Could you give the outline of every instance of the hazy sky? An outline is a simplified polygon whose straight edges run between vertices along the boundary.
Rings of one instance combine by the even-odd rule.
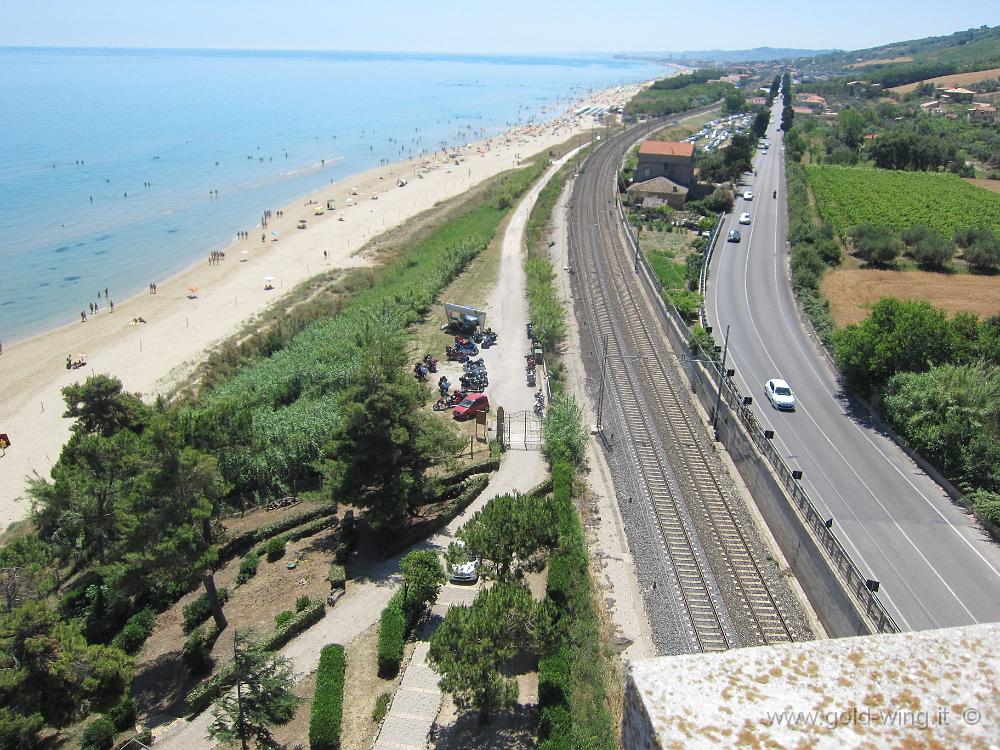
[[[537,52],[729,49],[762,46],[852,49],[1000,23],[1000,0],[816,0],[808,3],[785,0],[677,0],[604,0],[507,0],[499,2],[440,0],[299,0],[289,3],[255,0],[0,0],[0,46],[21,45],[341,50],[377,50],[467,52]]]

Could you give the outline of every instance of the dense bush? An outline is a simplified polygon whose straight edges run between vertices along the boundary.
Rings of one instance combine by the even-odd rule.
[[[252,579],[256,574],[259,566],[259,554],[255,551],[250,551],[243,559],[240,564],[238,575],[236,579],[236,584],[240,585],[245,583]]]
[[[1000,369],[995,367],[942,365],[923,372],[900,372],[888,380],[883,401],[887,420],[906,442],[960,486],[968,489],[981,488],[1000,493]]]
[[[316,685],[310,717],[309,734],[310,750],[339,750],[343,705],[343,696],[346,659],[344,648],[338,644],[330,644],[323,647],[317,671]]]
[[[212,608],[209,600],[207,594],[203,593],[183,608],[183,629],[185,633],[189,633],[206,620],[212,615]],[[228,601],[230,597],[230,593],[228,589],[224,587],[217,590],[218,599],[220,603],[224,603]]]
[[[264,549],[268,561],[274,562],[280,559],[285,555],[287,540],[283,537],[275,537],[265,542]]]
[[[553,282],[555,277],[552,265],[546,258],[530,254],[525,260],[526,288],[530,316],[533,327],[533,334],[542,344],[546,351],[554,351],[566,334],[566,317],[564,308],[560,302]]]
[[[186,640],[182,652],[182,659],[189,672],[193,675],[200,675],[208,673],[212,669],[213,659],[211,654],[214,643],[218,635],[218,631],[213,627],[207,631],[201,627],[197,627],[190,634]]]
[[[295,615],[295,612],[289,610],[285,610],[278,613],[275,617],[275,625],[277,629],[283,628]]]
[[[295,610],[296,613],[301,613],[311,605],[313,601],[308,595],[303,594],[296,599]]]
[[[107,718],[112,722],[117,731],[124,731],[134,726],[137,713],[135,700],[129,695],[125,695],[118,703],[110,708],[106,713]]]
[[[296,613],[285,624],[280,626],[270,635],[262,639],[259,644],[260,648],[267,651],[277,651],[285,645],[294,637],[309,628],[325,616],[326,612],[326,605],[323,599],[311,599],[309,605]]]
[[[874,305],[868,318],[860,324],[847,325],[835,333],[832,340],[837,365],[846,377],[850,386],[864,395],[869,395],[886,383],[890,377],[899,372],[918,372],[949,361],[954,351],[952,329],[944,312],[923,301],[902,301],[885,297]]]
[[[398,673],[401,665],[405,640],[406,618],[400,606],[391,601],[383,611],[379,623],[377,652],[378,674],[384,678],[389,678]]]
[[[973,511],[982,518],[995,524],[1000,524],[1000,493],[983,490],[976,490],[969,494],[968,499],[970,500]]]
[[[115,733],[115,727],[110,719],[103,717],[99,717],[88,725],[83,733],[81,741],[81,750],[110,750],[113,744]]]
[[[112,645],[130,654],[138,652],[155,627],[156,614],[152,608],[147,607],[129,618],[121,632],[112,640]]]

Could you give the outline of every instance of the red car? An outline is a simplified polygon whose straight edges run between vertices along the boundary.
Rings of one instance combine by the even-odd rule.
[[[457,420],[464,420],[474,418],[477,414],[488,412],[490,407],[487,396],[483,393],[472,393],[458,405],[453,409],[453,418]]]

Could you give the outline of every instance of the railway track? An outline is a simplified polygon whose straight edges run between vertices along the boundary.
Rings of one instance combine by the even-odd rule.
[[[570,208],[570,256],[580,282],[584,306],[596,352],[608,344],[607,384],[619,404],[627,434],[626,442],[645,498],[652,510],[667,558],[664,566],[672,574],[682,599],[694,650],[715,651],[741,646],[793,641],[793,628],[789,625],[719,477],[708,440],[667,351],[666,337],[654,334],[660,323],[639,285],[628,244],[618,223],[615,199],[617,172],[627,150],[649,127],[636,126],[597,146],[587,159],[573,191]]]

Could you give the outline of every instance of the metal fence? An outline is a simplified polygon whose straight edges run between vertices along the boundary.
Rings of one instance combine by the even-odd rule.
[[[683,369],[693,390],[708,413],[714,412],[718,391],[718,382],[722,381],[722,397],[719,405],[720,439],[730,453],[747,460],[750,454],[745,444],[752,445],[757,462],[763,460],[778,479],[784,490],[783,497],[795,509],[816,544],[823,549],[842,580],[843,587],[867,616],[876,632],[899,632],[899,628],[875,593],[869,590],[866,578],[821,516],[807,493],[765,433],[762,427],[734,381],[722,372],[717,352],[707,352],[690,337],[687,322],[664,297],[662,286],[643,254],[616,190],[616,201],[620,218],[635,254],[637,274],[656,300],[656,308],[664,324],[671,344],[684,364]],[[702,294],[706,293],[709,264],[722,230],[723,217],[721,213],[704,252],[700,281]],[[699,316],[703,326],[708,321],[703,305]],[[762,467],[756,466],[753,471],[760,471]]]

